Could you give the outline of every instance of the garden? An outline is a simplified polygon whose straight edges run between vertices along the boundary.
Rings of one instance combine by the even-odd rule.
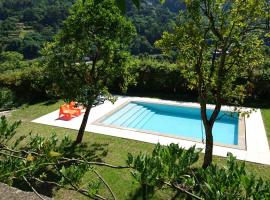
[[[21,1],[14,0],[13,4],[0,1],[0,24],[1,30],[0,73],[0,181],[11,186],[24,190],[34,192],[41,200],[43,195],[57,199],[229,199],[270,199],[270,166],[236,160],[232,154],[228,153],[227,158],[213,156],[213,128],[224,104],[234,107],[235,111],[247,116],[251,114],[240,109],[242,106],[261,110],[268,141],[270,145],[270,77],[268,36],[269,38],[269,2],[249,0],[244,3],[240,1],[233,2],[208,0],[200,1],[195,0],[185,1],[175,4],[171,1],[124,1],[104,0],[99,2],[92,0],[63,1],[50,5],[45,2],[37,4],[27,0]],[[85,131],[92,108],[100,94],[110,101],[115,102],[113,94],[128,95],[189,102],[196,102],[200,105],[201,118],[205,132],[205,150],[192,147],[184,149],[180,144],[172,144],[165,146],[92,133]],[[56,110],[62,105],[74,101],[84,107],[85,111],[78,131],[34,123],[31,121]],[[148,19],[154,23],[150,34],[145,24]],[[209,103],[215,106],[210,116],[206,108]],[[166,25],[156,32],[159,23]],[[151,6],[155,7],[154,12],[148,12]],[[156,13],[161,13],[162,19],[158,18]],[[45,12],[40,12],[43,6]],[[17,14],[13,17],[14,9]]]

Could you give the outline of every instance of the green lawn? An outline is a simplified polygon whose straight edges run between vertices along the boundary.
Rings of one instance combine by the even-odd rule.
[[[266,130],[269,144],[270,147],[270,109],[262,109],[262,112],[264,123]]]
[[[89,149],[101,156],[103,161],[117,165],[124,165],[127,158],[127,154],[130,153],[136,154],[140,152],[150,153],[154,145],[141,142],[113,137],[91,133],[85,133],[84,141],[89,147]],[[69,134],[74,140],[76,135],[76,131],[66,129],[32,123],[31,120],[41,116],[57,109],[63,102],[55,102],[53,103],[41,103],[24,106],[13,112],[9,119],[13,121],[16,120],[22,120],[22,124],[17,132],[18,136],[32,131],[33,134],[39,134],[45,136],[49,136],[51,132],[56,132],[60,138],[67,134]],[[129,170],[118,170],[99,167],[98,170],[110,185],[118,198],[119,199],[132,199],[139,188],[137,183],[134,183]],[[270,180],[270,166],[261,165],[250,163],[246,163],[248,170],[256,175]],[[55,199],[84,199],[84,197],[79,195],[76,193],[64,190],[55,192]],[[270,109],[266,110],[263,110],[263,114],[269,137],[270,125]],[[169,199],[172,193],[159,192],[155,198],[156,199]],[[214,162],[222,165],[225,163],[225,159],[220,157],[215,157]],[[84,178],[84,183],[86,183],[93,178],[92,174],[87,174]],[[202,155],[201,157],[198,166],[202,164]]]

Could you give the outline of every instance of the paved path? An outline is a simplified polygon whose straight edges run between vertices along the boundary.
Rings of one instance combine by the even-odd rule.
[[[31,192],[26,192],[13,187],[11,187],[5,184],[1,183],[0,184],[0,200],[41,200],[35,193]],[[45,200],[52,200],[52,199],[48,197],[42,196]]]
[[[0,118],[2,116],[6,116],[6,117],[10,116],[12,111],[4,111],[0,112]]]

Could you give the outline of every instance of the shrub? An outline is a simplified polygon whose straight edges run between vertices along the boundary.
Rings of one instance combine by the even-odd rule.
[[[19,53],[15,52],[11,52],[7,51],[8,52],[2,52],[0,55],[0,72],[3,73],[6,71],[10,70],[14,70],[24,68],[26,65],[25,61],[24,63],[23,60],[23,55]]]
[[[253,94],[257,96],[254,96],[261,99],[266,99],[270,100],[270,59],[268,59],[262,67],[260,71],[258,71],[253,81],[253,85],[254,89]]]
[[[182,93],[182,94],[187,92],[186,82],[181,75],[180,70],[176,64],[173,64],[168,61],[164,60],[160,60],[149,57],[143,57],[139,58],[137,63],[132,70],[134,70],[133,74],[138,74],[136,79],[137,85],[130,87],[129,91],[134,92],[132,91],[139,92],[153,92],[164,93],[169,94]]]
[[[158,189],[172,188],[179,193],[176,199],[219,199],[229,200],[234,199],[270,199],[270,182],[254,176],[246,171],[245,165],[243,162],[239,162],[229,153],[226,166],[220,166],[212,164],[206,169],[193,167],[199,158],[199,151],[192,147],[187,150],[184,149],[175,144],[172,144],[168,146],[162,146],[158,144],[154,149],[152,155],[141,154],[137,156],[129,155],[127,162],[131,168],[131,173],[136,181],[141,184],[143,199],[150,199]]]
[[[10,89],[6,88],[0,88],[0,110],[4,110],[12,108],[14,105],[14,95],[12,91]]]
[[[33,63],[28,63],[28,66],[20,69],[10,70],[5,71],[4,73],[0,74],[0,87],[4,87],[9,88],[13,92],[16,99],[19,100],[30,101],[35,99],[44,98],[46,94],[45,87],[45,81],[43,69],[37,62],[31,62]]]
[[[101,166],[121,169],[122,167],[100,162],[101,158],[104,153],[104,149],[89,149],[87,145],[74,145],[71,139],[67,136],[60,140],[54,132],[51,136],[44,137],[37,135],[23,135],[20,137],[16,137],[16,128],[20,125],[20,121],[12,123],[9,123],[4,116],[0,118],[0,182],[2,182],[23,189],[32,189],[39,197],[38,192],[45,192],[45,195],[51,195],[53,190],[61,189],[61,188],[74,191],[79,193],[90,199],[110,199],[115,196],[113,192],[96,168],[94,166]],[[91,173],[95,175],[91,181],[86,184],[82,185],[82,180],[86,173]],[[99,194],[99,187],[106,187],[105,196],[104,197]]]

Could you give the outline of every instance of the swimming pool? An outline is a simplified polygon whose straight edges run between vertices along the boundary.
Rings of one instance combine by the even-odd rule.
[[[99,123],[108,126],[118,127],[136,130],[161,135],[200,141],[205,137],[203,124],[201,120],[200,112],[200,108],[170,105],[136,101],[132,101],[127,103],[115,111],[101,119]],[[213,128],[213,132],[214,142],[217,143],[227,145],[238,145],[239,119],[238,114],[236,113],[221,111]],[[208,115],[212,114],[212,110],[207,110]]]

